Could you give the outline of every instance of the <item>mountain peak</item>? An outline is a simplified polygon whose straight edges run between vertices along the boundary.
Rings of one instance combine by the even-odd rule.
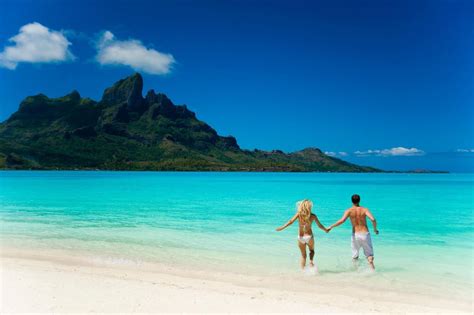
[[[321,150],[319,148],[313,147],[308,147],[301,150],[296,152],[296,153],[311,154],[316,154],[320,155],[323,154]]]
[[[65,96],[66,97],[70,98],[70,99],[75,101],[78,102],[82,99],[81,98],[80,94],[77,90],[73,90],[73,91]]]
[[[142,105],[144,100],[142,96],[143,84],[143,78],[138,72],[126,78],[122,79],[118,81],[111,87],[105,89],[101,102],[108,104],[127,103],[127,107],[132,110],[140,108]]]
[[[175,106],[172,102],[165,94],[161,93],[156,94],[153,88],[147,92],[145,99],[149,106],[150,105],[157,103],[161,104],[166,107]]]

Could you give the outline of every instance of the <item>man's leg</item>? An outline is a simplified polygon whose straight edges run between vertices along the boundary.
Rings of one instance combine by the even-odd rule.
[[[364,255],[366,256],[369,264],[372,269],[375,270],[374,261],[374,255],[372,243],[370,234],[367,234],[366,238],[363,244]]]
[[[306,249],[306,244],[302,243],[299,241],[297,241],[299,249],[300,249],[302,257],[301,260],[301,267],[303,270],[306,264],[306,256],[307,258]]]
[[[375,270],[374,261],[374,256],[368,256],[367,259],[369,264],[373,270]]]
[[[359,253],[360,247],[356,239],[354,234],[353,233],[351,240],[352,257],[352,261],[355,268],[357,269],[358,267],[358,263]]]
[[[352,258],[352,261],[353,267],[356,271],[359,267],[359,260],[357,256],[356,258]]]

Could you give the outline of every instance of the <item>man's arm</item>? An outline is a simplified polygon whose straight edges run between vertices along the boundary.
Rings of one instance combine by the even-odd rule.
[[[333,228],[338,226],[342,224],[346,221],[349,216],[349,212],[351,211],[347,210],[346,210],[340,220],[339,220],[330,226],[329,229],[330,231]]]
[[[324,225],[321,224],[318,218],[315,214],[314,215],[313,213],[315,222],[319,228],[327,233],[329,232],[329,229],[325,228]]]
[[[369,209],[366,209],[366,215],[371,221],[373,225],[374,232],[377,234],[379,234],[379,232],[377,228],[377,223],[375,218],[371,212],[370,213]]]
[[[284,229],[294,223],[298,216],[298,213],[296,213],[287,223],[282,226],[277,228],[276,231],[280,231]]]

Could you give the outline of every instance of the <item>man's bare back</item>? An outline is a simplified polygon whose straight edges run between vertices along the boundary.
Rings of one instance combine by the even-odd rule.
[[[352,206],[352,207],[346,210],[350,219],[353,229],[353,233],[365,232],[369,232],[367,225],[366,217],[369,217],[370,221],[374,221],[374,217],[373,216],[368,209],[360,206]],[[375,232],[378,234],[378,231]]]
[[[374,232],[378,235],[378,231],[376,227],[376,221],[370,210],[359,205],[354,205],[345,211],[341,219],[331,226],[330,229],[339,225],[345,222],[349,217],[352,225],[352,233],[368,233],[369,231],[367,225],[366,219],[367,217],[372,221],[374,228]]]

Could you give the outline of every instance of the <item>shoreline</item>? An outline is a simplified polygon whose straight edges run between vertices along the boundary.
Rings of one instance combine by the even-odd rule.
[[[472,302],[456,300],[451,297],[443,297],[410,292],[404,293],[394,290],[389,286],[382,290],[372,288],[347,281],[343,283],[331,281],[324,277],[303,275],[265,276],[207,271],[155,263],[130,264],[126,263],[113,263],[87,256],[53,252],[8,248],[2,246],[1,254],[2,301],[0,312],[4,313],[27,312],[58,312],[62,313],[83,312],[225,312],[269,312],[290,313],[299,312],[376,313],[439,312],[472,313]]]
[[[164,173],[168,172],[177,173],[265,173],[295,173],[299,174],[303,173],[328,174],[326,173],[337,174],[459,174],[470,174],[473,172],[454,172],[443,170],[397,170],[360,171],[358,172],[350,171],[309,171],[265,170],[243,170],[239,169],[221,170],[195,169],[197,170],[177,169],[123,169],[75,168],[0,168],[0,171],[38,171],[59,172],[63,171],[72,172],[79,172],[83,171],[90,172],[137,172]]]

